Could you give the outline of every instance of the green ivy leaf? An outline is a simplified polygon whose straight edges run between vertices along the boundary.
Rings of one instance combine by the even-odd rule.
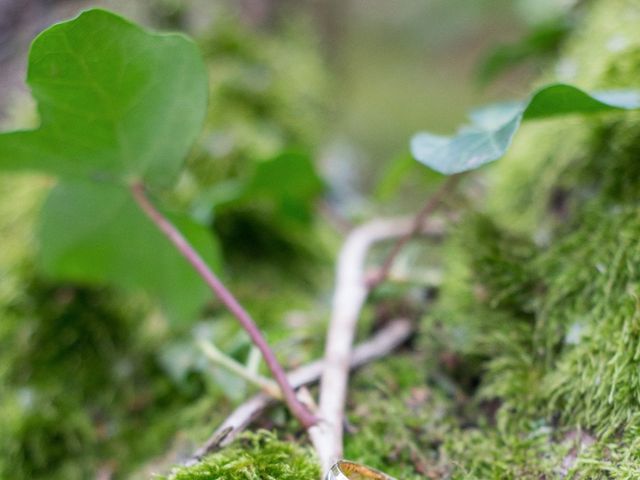
[[[107,283],[126,288],[142,288],[158,298],[172,319],[192,317],[209,295],[206,288],[187,263],[134,204],[127,187],[130,182],[141,181],[152,187],[165,187],[174,180],[189,149],[199,133],[205,116],[207,95],[206,69],[195,44],[183,35],[151,33],[110,12],[95,9],[84,12],[74,19],[52,26],[35,39],[30,50],[27,81],[37,102],[41,124],[36,130],[0,133],[0,170],[36,170],[59,176],[59,182],[50,195],[41,213],[39,236],[41,247],[40,258],[43,269],[54,279],[99,284]],[[174,216],[176,225],[210,264],[218,265],[217,251],[209,230],[184,217]]]
[[[149,185],[165,185],[171,182],[180,169],[183,159],[200,131],[205,116],[207,95],[207,79],[205,67],[195,44],[183,35],[150,33],[114,14],[103,10],[88,10],[72,20],[57,24],[42,32],[34,41],[30,49],[27,82],[38,105],[41,124],[36,130],[0,134],[0,168],[39,170],[63,177],[101,179],[124,181],[134,178],[142,179]]]
[[[411,150],[414,158],[438,172],[449,175],[471,170],[498,159],[504,155],[523,120],[541,119],[570,114],[585,114],[635,109],[640,108],[640,91],[612,91],[589,94],[573,86],[561,84],[553,84],[536,91],[528,101],[496,104],[473,112],[470,116],[471,124],[463,127],[452,138],[428,133],[420,133],[414,136],[411,142]]]
[[[324,183],[317,173],[311,157],[306,154],[298,152],[284,152],[269,160],[258,163],[242,199],[246,202],[253,202],[261,200],[266,203],[272,202],[277,217],[299,223],[307,223],[312,219],[313,204],[322,192],[324,188]]]

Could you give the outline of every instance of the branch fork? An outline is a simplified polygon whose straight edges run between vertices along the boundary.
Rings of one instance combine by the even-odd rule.
[[[200,345],[207,355],[228,368],[248,376],[267,392],[258,395],[239,407],[192,458],[189,463],[195,463],[207,453],[227,443],[253,420],[276,398],[282,398],[291,412],[308,432],[319,458],[324,473],[343,455],[343,424],[349,372],[350,368],[379,355],[381,350],[387,353],[408,337],[411,329],[406,321],[400,327],[392,325],[397,330],[389,343],[378,337],[371,341],[376,345],[383,343],[377,352],[362,353],[358,348],[352,351],[357,321],[369,292],[387,278],[395,258],[406,242],[417,233],[438,236],[444,234],[444,221],[437,219],[425,220],[440,204],[443,196],[457,185],[459,175],[449,178],[416,216],[374,220],[355,229],[348,235],[339,255],[330,323],[326,339],[324,360],[298,369],[287,376],[253,319],[207,265],[198,253],[148,198],[143,184],[138,182],[131,185],[132,196],[141,209],[193,267],[223,304],[238,320],[262,355],[274,378],[279,390],[268,380],[258,376],[250,376],[246,368],[223,359],[212,345]],[[365,271],[367,254],[374,243],[399,238],[377,275],[372,279]],[[314,381],[320,376],[320,396],[316,414],[310,410],[313,400],[309,398],[303,403],[294,389]]]

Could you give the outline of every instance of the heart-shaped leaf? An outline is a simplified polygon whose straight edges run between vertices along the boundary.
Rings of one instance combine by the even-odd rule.
[[[33,169],[52,173],[61,177],[78,177],[124,181],[135,176],[150,185],[170,183],[178,171],[184,158],[200,130],[205,116],[207,93],[207,79],[205,67],[195,44],[183,35],[151,33],[112,13],[102,10],[88,10],[75,19],[52,26],[35,39],[30,50],[27,80],[38,106],[41,124],[36,130],[0,134],[0,169]]]
[[[545,87],[535,92],[528,101],[496,104],[473,112],[470,116],[471,124],[460,129],[456,135],[448,137],[425,133],[420,133],[414,136],[411,142],[411,150],[414,157],[420,162],[441,173],[449,175],[475,169],[487,163],[497,160],[505,154],[523,120],[540,119],[569,114],[584,114],[640,108],[640,91],[612,91],[589,94],[571,85],[555,84]]]
[[[41,123],[37,130],[0,133],[0,170],[37,170],[59,176],[59,182],[50,195],[41,213],[39,236],[41,245],[40,260],[45,272],[56,279],[97,284],[109,283],[126,288],[143,288],[158,298],[172,318],[191,317],[208,297],[208,290],[186,262],[135,205],[127,188],[128,183],[139,180],[153,187],[169,185],[177,175],[184,158],[200,130],[205,116],[207,92],[206,69],[195,44],[183,35],[151,33],[112,13],[102,10],[88,10],[72,20],[52,26],[35,39],[30,50],[27,81],[37,102]],[[217,251],[208,229],[184,217],[174,216],[176,224],[210,264],[218,265]]]

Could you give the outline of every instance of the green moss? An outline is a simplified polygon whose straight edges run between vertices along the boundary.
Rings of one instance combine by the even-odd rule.
[[[638,478],[640,411],[640,349],[640,266],[640,162],[640,126],[637,113],[536,123],[525,126],[511,153],[488,171],[487,202],[481,213],[467,215],[443,249],[445,274],[439,301],[423,323],[422,343],[430,353],[428,362],[436,372],[444,372],[470,395],[466,413],[475,409],[478,417],[451,430],[437,455],[449,462],[451,478],[526,478],[625,479]],[[571,67],[573,78],[567,79],[587,88],[636,87],[640,68],[640,36],[636,27],[640,6],[632,0],[596,1],[566,48],[559,70]]]
[[[202,388],[187,390],[173,383],[159,365],[155,352],[157,347],[143,328],[134,326],[135,310],[118,303],[112,293],[67,286],[54,286],[36,281],[4,310],[2,333],[0,337],[3,392],[0,401],[0,429],[3,433],[1,442],[0,476],[15,478],[86,478],[111,459],[118,459],[118,473],[124,473],[141,460],[164,450],[169,439],[188,416],[191,402],[195,401]]]
[[[575,479],[612,480],[633,480],[640,477],[640,437],[636,421],[633,425],[627,428],[625,434],[614,441],[593,443],[592,439],[588,442],[582,442],[581,454],[569,471],[568,478]]]
[[[431,373],[428,384],[417,366],[425,362],[424,354],[415,353],[396,356],[383,364],[369,366],[355,376],[349,405],[351,433],[345,438],[345,455],[349,458],[376,467],[400,479],[439,478],[464,479],[492,479],[519,478],[528,479],[553,478],[576,442],[569,437],[558,440],[552,427],[543,421],[530,421],[519,430],[495,424],[490,413],[493,408],[491,402],[473,401],[446,372]]]
[[[569,461],[575,478],[635,478],[638,444],[634,433],[640,429],[639,360],[640,217],[635,201],[621,202],[620,189],[612,196],[604,179],[595,197],[582,207],[571,228],[563,228],[549,247],[534,247],[497,229],[484,217],[472,216],[465,220],[447,249],[450,262],[440,301],[425,323],[425,343],[432,354],[429,361],[473,394],[472,403],[495,402],[496,413],[482,412],[472,427],[453,430],[440,454],[448,456],[453,463],[453,478],[556,478],[561,466]],[[571,454],[576,447],[565,436],[572,431],[588,431],[594,444]]]
[[[349,423],[352,431],[345,438],[345,458],[377,468],[397,478],[408,480],[422,478],[426,470],[436,471],[439,467],[436,462],[437,446],[441,443],[449,428],[448,421],[443,421],[450,408],[447,397],[429,389],[425,384],[424,372],[415,367],[425,359],[417,355],[401,355],[390,359],[386,362],[368,367],[356,375],[352,384],[352,395],[349,401]]]
[[[445,447],[452,464],[451,478],[455,480],[523,479],[534,480],[545,478],[559,478],[563,458],[571,448],[568,443],[557,443],[552,436],[550,427],[544,424],[532,424],[526,434],[515,434],[491,428],[461,430]]]
[[[634,426],[634,419],[640,404],[640,378],[637,373],[640,363],[640,306],[638,298],[640,291],[640,217],[636,206],[586,214],[580,229],[565,238],[540,258],[541,277],[547,280],[546,292],[538,308],[538,325],[541,348],[544,348],[552,368],[546,379],[546,388],[550,395],[550,408],[561,412],[564,421],[595,430],[598,435],[607,438],[621,428]]]
[[[196,466],[177,469],[167,478],[171,480],[189,480],[194,479],[215,480],[317,480],[320,476],[320,467],[311,451],[291,442],[279,441],[274,434],[264,431],[256,433],[248,433],[244,435],[230,446],[219,452],[210,455],[204,459]]]
[[[617,150],[621,139],[623,144],[637,138],[638,113],[535,122],[525,125],[519,133],[509,154],[490,168],[486,213],[502,226],[536,237],[540,242],[547,242],[554,228],[566,222],[565,214],[583,200],[594,179],[609,170],[608,163],[598,156],[601,151],[609,157],[621,154],[628,159],[626,174],[617,174],[614,181],[634,181],[638,163],[631,161],[633,157]],[[640,69],[640,35],[637,28],[640,6],[635,0],[592,1],[563,49],[555,70],[547,72],[540,78],[540,84],[558,81],[572,83],[589,90],[620,88],[637,88]],[[592,168],[593,175],[585,184],[577,175],[585,168]],[[625,141],[621,135],[629,136]]]

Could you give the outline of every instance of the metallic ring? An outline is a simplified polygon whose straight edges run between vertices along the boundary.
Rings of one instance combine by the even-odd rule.
[[[333,465],[326,475],[325,480],[396,480],[391,477],[381,472],[366,466],[356,463],[344,460],[340,460]]]

